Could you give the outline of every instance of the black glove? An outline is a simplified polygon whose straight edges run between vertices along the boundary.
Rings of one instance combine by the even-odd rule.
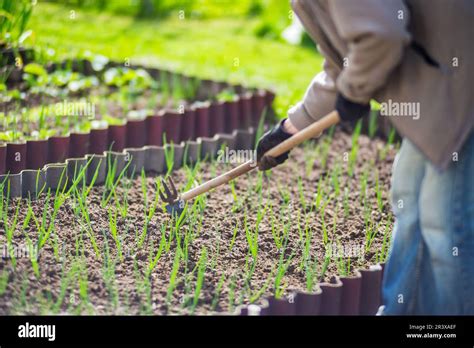
[[[336,101],[336,105],[335,107],[342,121],[354,122],[363,117],[367,115],[370,111],[370,104],[361,104],[353,102],[349,100],[340,93],[338,93]]]
[[[256,149],[258,166],[260,170],[267,170],[272,168],[284,162],[288,157],[289,151],[277,157],[265,156],[264,155],[267,151],[284,141],[292,136],[292,134],[286,133],[283,129],[283,124],[286,119],[284,119],[261,137],[258,142],[257,148]]]

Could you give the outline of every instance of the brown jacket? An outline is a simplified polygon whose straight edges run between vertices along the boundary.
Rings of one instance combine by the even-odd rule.
[[[382,104],[382,111],[401,134],[409,139],[438,167],[446,168],[473,128],[474,120],[474,49],[472,45],[474,38],[474,0],[292,0],[292,7],[325,58],[324,69],[313,79],[302,101],[288,111],[293,124],[300,130],[334,109],[337,90],[353,101],[367,104],[372,98]]]

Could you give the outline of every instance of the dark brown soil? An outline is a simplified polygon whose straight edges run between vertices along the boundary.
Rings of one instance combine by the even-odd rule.
[[[274,293],[275,277],[282,251],[284,261],[292,257],[281,283],[285,294],[306,289],[306,274],[303,259],[305,234],[311,234],[310,254],[316,261],[316,274],[319,281],[377,263],[382,258],[381,251],[388,248],[392,222],[388,199],[390,173],[395,151],[392,147],[383,160],[379,155],[386,146],[381,140],[371,140],[364,135],[359,138],[359,150],[352,178],[347,173],[347,164],[344,160],[351,150],[351,136],[336,130],[324,170],[321,162],[327,137],[320,139],[318,145],[312,144],[294,150],[286,163],[263,176],[261,206],[267,205],[267,210],[258,227],[258,254],[253,273],[247,273],[253,263],[246,236],[245,225],[253,232],[256,227],[259,195],[257,186],[259,174],[255,171],[235,180],[235,191],[242,204],[236,209],[230,185],[222,187],[204,197],[205,207],[193,224],[189,213],[177,237],[173,234],[169,251],[164,248],[162,255],[148,278],[145,271],[159,248],[163,230],[167,239],[172,232],[170,216],[159,207],[149,223],[147,235],[142,246],[136,247],[144,226],[143,197],[140,178],[133,180],[128,195],[127,218],[118,215],[117,227],[122,247],[122,259],[110,230],[108,211],[115,212],[114,201],[106,209],[100,206],[104,187],[93,188],[87,200],[91,229],[100,255],[95,254],[86,224],[75,211],[79,205],[71,198],[66,200],[59,212],[50,237],[39,255],[39,278],[35,274],[29,257],[17,257],[15,267],[11,258],[5,257],[0,262],[0,314],[188,314],[192,312],[200,256],[205,248],[207,255],[207,266],[200,296],[194,313],[201,314],[232,311],[239,303],[257,302]],[[27,221],[28,205],[25,199],[20,203],[18,224],[12,242],[20,250],[27,245],[26,234],[36,243],[40,230],[32,217]],[[176,282],[170,301],[166,299],[177,248],[186,246],[183,235],[188,235],[187,262],[181,260]],[[325,247],[323,239],[324,228],[328,236],[328,245],[339,245],[356,253],[358,257],[332,255],[324,273]],[[198,173],[198,180],[203,181],[223,172],[232,165],[204,162]],[[52,204],[44,197],[32,203],[33,212],[40,226],[44,209],[52,213]],[[280,232],[286,224],[289,230],[286,248],[278,249],[272,233],[272,219],[275,230]],[[327,178],[319,209],[310,207],[318,191],[318,182]],[[156,178],[146,178],[148,202],[154,201],[156,192]],[[172,174],[175,181],[183,190],[186,180],[186,169],[181,169]],[[368,174],[366,211],[362,202],[361,183],[364,171]],[[380,211],[377,203],[375,178],[377,172],[384,206]],[[4,221],[0,225],[0,247],[4,257],[6,241]],[[373,225],[375,236],[370,247],[366,249],[366,232]],[[10,203],[7,220],[10,226],[14,219],[15,205]],[[126,190],[123,183],[116,192],[122,197]],[[340,192],[336,198],[335,179],[339,180]],[[289,193],[287,204],[281,190]],[[350,270],[342,266],[350,259]],[[300,191],[307,205],[304,209]],[[339,164],[340,172],[333,172]],[[301,177],[301,191],[297,178]],[[230,248],[235,230],[235,241]]]

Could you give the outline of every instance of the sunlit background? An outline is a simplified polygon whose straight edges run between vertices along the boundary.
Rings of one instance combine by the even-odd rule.
[[[20,39],[22,46],[33,47],[45,61],[60,60],[70,57],[79,58],[84,55],[101,54],[118,61],[127,59],[131,62],[164,68],[196,76],[241,83],[246,85],[274,89],[278,95],[274,107],[279,115],[283,116],[290,105],[299,100],[313,76],[321,69],[321,58],[314,45],[294,21],[289,1],[283,0],[121,0],[108,1],[102,0],[51,1],[1,0],[2,7],[10,6],[16,13],[14,26],[8,28],[6,15],[2,19],[2,45],[8,44],[17,45]]]

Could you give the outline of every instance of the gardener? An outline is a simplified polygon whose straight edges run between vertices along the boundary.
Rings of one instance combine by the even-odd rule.
[[[385,269],[383,283],[383,305],[378,313],[385,314],[474,314],[474,132],[474,99],[472,93],[474,50],[470,44],[474,31],[474,3],[470,0],[447,1],[439,0],[360,0],[356,1],[336,0],[296,0],[291,3],[295,12],[325,58],[324,69],[312,81],[302,101],[289,110],[288,117],[261,138],[257,150],[260,170],[266,170],[285,161],[289,154],[274,158],[262,157],[267,150],[288,138],[292,134],[314,122],[335,108],[343,121],[354,121],[369,113],[369,100],[374,99],[384,105],[413,105],[419,114],[412,117],[398,113],[384,112],[404,139],[393,168],[391,200],[396,219],[390,255]]]

